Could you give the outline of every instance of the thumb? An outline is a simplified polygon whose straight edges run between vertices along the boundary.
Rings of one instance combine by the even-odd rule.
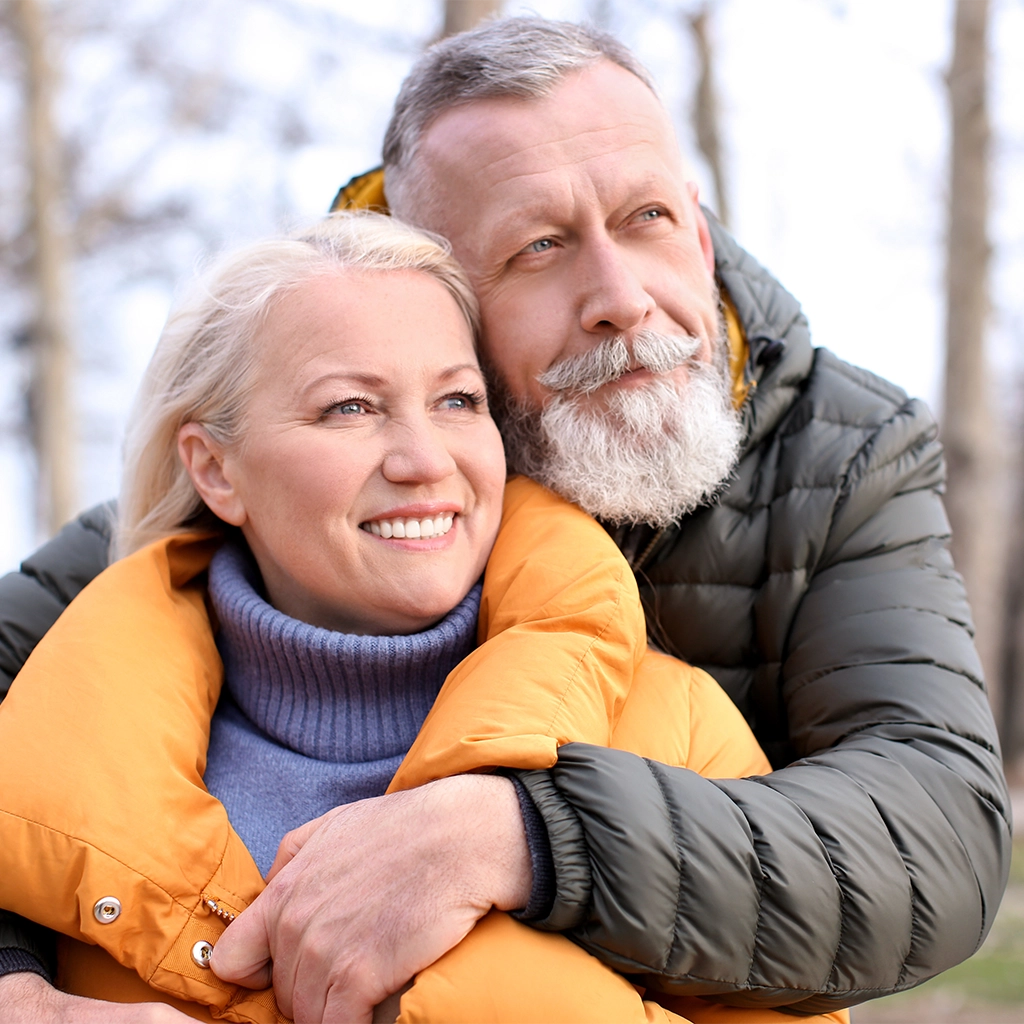
[[[215,945],[209,962],[214,974],[223,981],[258,990],[269,988],[272,983],[271,951],[267,926],[262,902],[258,899],[232,922]]]
[[[309,839],[317,830],[329,813],[308,822],[287,833],[282,839],[274,861],[265,878],[268,883],[295,857]]]

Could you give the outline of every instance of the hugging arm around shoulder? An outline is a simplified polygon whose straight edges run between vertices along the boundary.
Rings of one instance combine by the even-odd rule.
[[[185,537],[152,545],[106,572],[36,650],[1,722],[5,738],[3,761],[16,783],[5,804],[4,901],[79,939],[84,937],[165,994],[216,1006],[234,1020],[273,1020],[276,1012],[266,993],[248,999],[190,966],[178,947],[223,926],[203,908],[209,892],[238,911],[261,887],[257,872],[229,829],[222,808],[200,785],[206,731],[219,688],[219,665],[196,583],[211,550],[205,541]],[[450,682],[437,700],[435,725],[408,758],[407,780],[440,757],[454,770],[491,765],[496,752],[521,766],[554,760],[554,746],[563,736],[627,744],[710,771],[738,774],[768,770],[768,765],[736,709],[706,674],[646,649],[643,616],[632,575],[601,527],[558,499],[526,481],[510,487],[515,525],[496,554],[483,630],[501,656],[485,674],[486,660]],[[631,985],[561,936],[544,935],[499,914],[466,940],[455,955],[420,973],[402,1020],[519,1020],[525,1005],[530,1019],[574,1018],[583,1006],[586,1019],[679,1020],[675,1011],[644,1002]],[[121,892],[130,925],[158,905],[188,918],[185,928],[107,929],[87,912],[96,890]],[[189,805],[192,829],[139,845],[137,835],[159,836],[167,803]],[[67,782],[69,766],[121,780],[100,811],[95,788]],[[567,527],[597,575],[558,574]],[[507,657],[531,635],[545,655],[539,667],[523,676]],[[98,747],[90,738],[118,707],[128,735],[111,749]],[[38,725],[48,719],[60,741],[43,780],[34,780],[25,765],[37,762],[54,738]],[[516,564],[517,545],[530,538],[542,547],[555,541],[551,559]],[[71,946],[64,977],[81,979],[82,942]],[[113,641],[124,631],[146,640],[127,651]],[[231,853],[211,879],[204,881],[225,840]],[[526,990],[516,968],[545,967]],[[481,726],[466,744],[450,741],[474,720]],[[74,699],[61,701],[61,677],[72,676]],[[494,717],[472,710],[495,693]],[[41,845],[61,852],[40,860],[31,853]],[[109,963],[106,972],[122,987],[129,982]],[[72,986],[70,990],[96,996],[110,992]],[[555,528],[540,538],[534,530],[544,522]],[[468,992],[464,982],[475,977],[478,991]],[[155,743],[161,757],[144,755]]]
[[[715,782],[626,753],[583,744],[561,747],[555,767],[521,774],[548,827],[556,867],[557,901],[540,928],[568,929],[584,950],[663,989],[758,1005],[796,1005],[805,1012],[838,1006],[910,985],[969,955],[990,925],[1009,863],[1006,803],[992,725],[980,686],[962,587],[949,562],[940,498],[941,462],[927,417],[914,407],[875,433],[852,463],[830,523],[828,541],[794,619],[781,674],[792,743],[805,760],[757,782]],[[0,585],[0,619],[15,622],[15,638],[49,627],[18,624],[24,599],[12,595]],[[10,948],[39,948],[4,914]],[[76,564],[84,537],[77,535],[57,563]]]
[[[777,680],[764,689],[777,697],[796,760],[770,775],[752,780],[710,780],[625,753],[583,745],[563,746],[554,769],[521,776],[549,827],[558,896],[542,928],[564,930],[593,955],[663,991],[713,996],[737,1006],[786,1006],[801,1012],[822,1012],[912,986],[972,955],[986,935],[1005,885],[1010,851],[1008,803],[995,730],[983,686],[963,587],[947,553],[948,527],[940,497],[944,469],[933,423],[922,405],[820,351],[817,367],[790,424],[748,457],[768,476],[771,459],[794,479],[777,479],[767,514],[781,521],[767,527],[767,576],[753,610],[763,654],[776,654]],[[720,526],[755,503],[730,505],[729,493],[649,576],[661,618],[692,615],[691,628],[714,632],[724,590],[700,582],[692,547],[713,548],[716,529],[734,546],[744,541]],[[801,432],[817,417],[821,437],[837,448],[841,430],[861,437],[833,480],[814,480],[816,459],[800,456]],[[795,531],[787,515],[822,519],[822,533]],[[855,424],[843,388],[874,409]],[[789,570],[814,547],[807,579]],[[737,492],[752,475],[741,462]],[[825,514],[809,513],[815,501],[825,503]]]

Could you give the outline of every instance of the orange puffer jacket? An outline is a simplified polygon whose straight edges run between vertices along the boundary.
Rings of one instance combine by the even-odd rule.
[[[204,574],[218,541],[206,535],[182,534],[157,542],[110,567],[82,592],[35,650],[0,709],[0,905],[61,932],[59,985],[69,992],[118,1001],[164,1000],[196,1018],[267,1023],[283,1020],[270,990],[257,993],[221,982],[202,964],[201,944],[217,942],[226,916],[242,912],[264,888],[263,878],[220,804],[202,785],[211,720],[223,674],[205,602]],[[705,673],[647,649],[644,617],[632,573],[604,530],[584,513],[521,477],[507,486],[502,527],[485,575],[477,650],[452,672],[390,789],[482,767],[550,768],[560,744],[575,741],[614,746],[720,778],[767,773],[768,764],[735,706]],[[421,974],[402,999],[400,1021],[520,1021],[791,1020],[786,1015],[721,1007],[697,999],[644,999],[640,990],[560,935],[539,932],[492,912],[462,943]]]

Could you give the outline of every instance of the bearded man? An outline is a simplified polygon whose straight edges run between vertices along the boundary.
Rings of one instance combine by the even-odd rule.
[[[972,954],[986,935],[1006,880],[1010,848],[1007,795],[963,590],[948,556],[941,453],[927,409],[885,382],[813,347],[799,305],[699,207],[665,112],[637,59],[608,36],[541,19],[510,19],[443,41],[421,58],[402,88],[384,146],[386,195],[394,214],[448,238],[481,299],[483,351],[512,468],[537,478],[606,522],[638,576],[653,643],[711,671],[746,715],[778,771],[760,779],[711,781],[621,752],[570,743],[551,771],[469,778],[341,809],[286,839],[303,870],[279,875],[217,943],[212,966],[222,978],[255,986],[274,983],[281,1006],[304,1020],[369,1018],[370,1009],[452,945],[493,905],[517,906],[527,924],[565,933],[603,961],[653,987],[740,1005],[819,1013],[913,986]],[[12,673],[64,602],[106,562],[105,540],[88,514],[4,582],[5,666]],[[6,968],[45,973],[46,950],[37,934],[6,921]],[[378,176],[351,182],[340,204],[384,204]]]

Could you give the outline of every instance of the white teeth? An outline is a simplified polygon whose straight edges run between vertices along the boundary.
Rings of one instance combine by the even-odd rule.
[[[411,518],[387,520],[376,520],[363,524],[363,528],[375,535],[383,538],[414,539],[437,537],[447,534],[453,526],[454,513],[444,513],[432,518],[416,519]]]

